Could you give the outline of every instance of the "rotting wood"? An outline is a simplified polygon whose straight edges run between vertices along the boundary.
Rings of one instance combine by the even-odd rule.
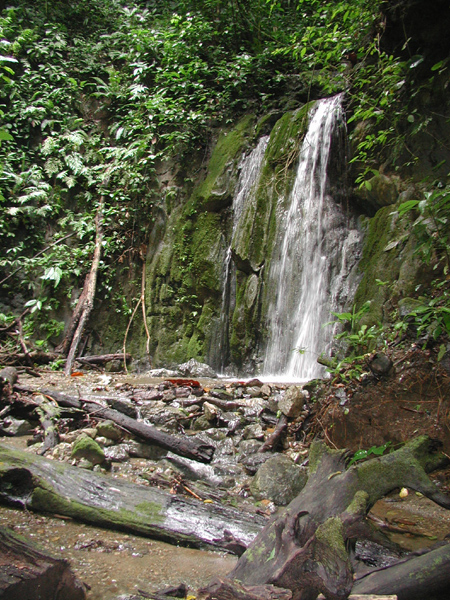
[[[448,598],[450,586],[450,542],[434,549],[426,549],[420,553],[415,553],[396,563],[387,568],[377,569],[365,574],[357,580],[353,588],[354,594],[371,594],[375,593],[388,594],[397,594],[399,600],[421,600],[425,598]]]
[[[25,451],[15,450],[0,444],[0,501],[5,504],[36,511],[71,517],[78,520],[113,529],[118,529],[170,542],[194,547],[225,550],[234,554],[237,541],[241,547],[247,547],[264,525],[266,519],[214,503],[205,503],[170,494],[159,489],[132,483],[41,457]]]
[[[274,431],[266,440],[257,452],[261,453],[273,450],[277,446],[286,430],[288,425],[288,419],[286,415],[282,414],[279,419]]]
[[[85,364],[99,365],[103,365],[109,362],[114,360],[118,360],[123,361],[124,357],[123,353],[116,353],[114,354],[110,354],[89,356],[85,356],[77,357],[75,361]],[[126,354],[126,360],[132,360],[132,355],[130,354]]]
[[[206,463],[211,461],[215,450],[214,446],[198,441],[194,437],[178,436],[172,435],[161,431],[156,428],[141,421],[138,421],[109,407],[105,407],[99,403],[81,398],[77,398],[49,389],[43,389],[39,391],[44,395],[53,398],[60,406],[73,408],[82,410],[100,419],[111,420],[132,434],[149,443],[153,444],[190,459]],[[32,391],[20,385],[20,391]]]
[[[445,508],[450,509],[450,498],[438,490],[426,474],[449,463],[448,459],[439,451],[439,443],[423,435],[411,441],[395,452],[346,468],[346,463],[349,453],[345,450],[332,450],[319,440],[312,443],[309,459],[309,476],[306,486],[292,502],[265,527],[242,556],[228,578],[246,587],[257,585],[272,585],[292,591],[292,600],[313,600],[322,592],[328,600],[345,600],[353,588],[353,570],[347,547],[349,543],[366,534],[365,517],[375,502],[396,488],[404,486],[418,491]]]
[[[82,297],[80,312],[76,311],[77,319],[73,334],[70,341],[70,348],[68,352],[64,370],[65,375],[70,375],[75,357],[85,326],[92,311],[95,297],[98,271],[101,257],[103,241],[103,216],[104,196],[102,195],[99,201],[95,218],[96,234],[93,259],[89,275],[86,279],[82,294],[78,303],[79,304]]]
[[[86,596],[84,587],[80,580],[73,573],[67,560],[56,558],[31,544],[22,537],[15,534],[6,528],[0,527],[0,597],[4,600],[16,600],[20,599],[33,600],[38,600],[60,598],[66,600],[84,600]]]

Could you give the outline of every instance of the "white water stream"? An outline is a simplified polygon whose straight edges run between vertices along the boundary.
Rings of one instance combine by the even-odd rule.
[[[332,144],[340,127],[345,127],[341,95],[316,102],[310,117],[310,124],[301,148],[296,179],[291,193],[289,208],[285,214],[280,216],[279,237],[275,255],[272,260],[267,287],[273,291],[267,319],[268,337],[262,372],[266,379],[307,380],[324,376],[324,368],[317,363],[317,356],[330,348],[333,335],[333,327],[323,325],[333,319],[331,312],[341,312],[352,294],[352,282],[351,271],[356,262],[360,244],[360,235],[341,206],[330,196],[328,169],[332,152],[338,151],[337,144]]]
[[[232,205],[233,217],[232,233],[231,238],[232,240],[235,233],[244,209],[246,201],[251,193],[255,188],[258,182],[261,172],[261,168],[264,156],[269,140],[269,136],[263,136],[259,141],[257,145],[252,152],[243,158],[239,166],[240,174],[235,194]],[[230,309],[232,280],[234,271],[234,264],[232,260],[231,243],[226,253],[223,270],[223,285],[220,321],[219,354],[222,362],[220,371],[222,372],[228,361],[228,333]]]

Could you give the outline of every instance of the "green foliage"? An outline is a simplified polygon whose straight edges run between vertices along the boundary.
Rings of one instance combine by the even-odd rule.
[[[381,456],[388,450],[389,453],[393,451],[394,449],[390,441],[380,446],[373,446],[367,450],[361,449],[356,451],[354,455],[347,464],[347,468],[351,466],[355,463],[369,458],[372,456]]]
[[[412,232],[417,240],[416,253],[420,254],[426,263],[433,265],[433,270],[440,274],[440,278],[435,280],[430,287],[428,295],[418,298],[421,302],[409,315],[413,320],[419,337],[424,336],[426,342],[430,339],[436,341],[443,335],[450,336],[450,294],[449,277],[450,255],[450,230],[449,226],[450,214],[450,186],[438,185],[433,189],[426,191],[422,200],[410,200],[400,205],[398,209],[399,215],[411,214],[416,217],[413,223]]]

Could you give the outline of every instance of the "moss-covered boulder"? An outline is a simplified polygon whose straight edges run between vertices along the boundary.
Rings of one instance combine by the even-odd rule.
[[[105,459],[104,451],[98,443],[86,434],[81,434],[74,443],[71,454],[71,457],[77,459],[85,459],[93,465],[102,464]]]

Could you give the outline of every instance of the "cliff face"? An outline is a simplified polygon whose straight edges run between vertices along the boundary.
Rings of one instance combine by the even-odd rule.
[[[170,168],[159,175],[162,202],[152,216],[154,224],[145,252],[145,305],[150,337],[150,356],[153,366],[168,366],[192,358],[210,363],[219,372],[229,367],[235,372],[256,373],[260,370],[267,337],[267,313],[276,292],[269,279],[275,241],[280,230],[295,177],[299,149],[308,126],[308,115],[314,103],[308,103],[284,114],[270,114],[258,120],[250,113],[232,127],[220,131],[206,161],[201,165],[186,165],[183,175]],[[359,266],[359,288],[343,299],[347,307],[370,305],[361,322],[368,324],[393,322],[398,316],[399,304],[426,291],[433,280],[443,274],[438,255],[431,253],[427,262],[417,250],[416,221],[419,212],[398,210],[405,202],[422,200],[427,191],[446,186],[450,149],[445,141],[450,137],[448,88],[450,76],[447,68],[450,48],[446,28],[450,23],[449,9],[446,2],[410,2],[387,4],[382,42],[384,51],[407,56],[415,73],[413,80],[405,84],[411,87],[410,113],[397,132],[402,147],[384,148],[378,164],[371,164],[372,177],[365,177],[364,185],[357,185],[368,166],[358,161],[358,145],[372,123],[358,120],[349,126],[349,143],[347,156],[332,151],[330,163],[332,195],[345,209],[347,215],[357,219],[364,239]],[[125,323],[119,328],[101,308],[98,321],[106,332],[102,341],[111,348],[121,344]],[[128,347],[137,356],[145,356],[146,336],[142,320],[136,319],[129,331]],[[243,173],[263,142],[266,149],[255,174],[243,181]],[[349,117],[352,111],[351,88],[348,95]],[[133,274],[138,282],[140,273]]]

